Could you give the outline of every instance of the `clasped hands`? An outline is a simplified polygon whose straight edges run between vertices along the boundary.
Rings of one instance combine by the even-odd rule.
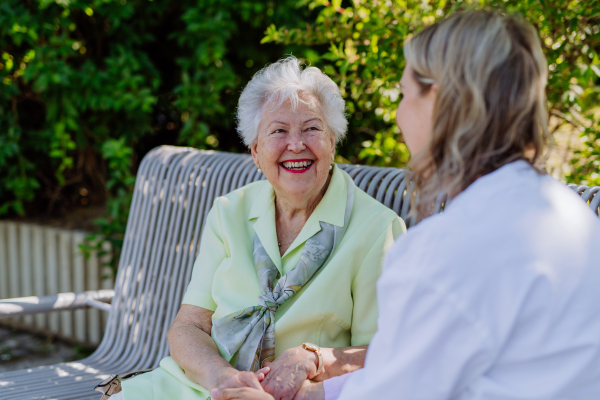
[[[211,395],[214,400],[228,400],[232,399],[249,400],[320,400],[324,398],[322,384],[313,383],[309,380],[315,378],[318,362],[316,354],[299,347],[295,347],[282,352],[273,363],[265,363],[265,367],[255,373],[231,370],[218,381],[215,388],[211,391]]]

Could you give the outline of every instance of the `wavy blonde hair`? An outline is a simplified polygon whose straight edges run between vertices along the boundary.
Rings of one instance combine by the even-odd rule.
[[[522,159],[534,164],[541,159],[548,136],[545,88],[547,81],[547,63],[541,49],[540,40],[533,26],[517,17],[504,15],[493,11],[469,11],[456,14],[423,30],[404,44],[405,61],[412,67],[415,79],[425,94],[435,82],[437,89],[429,149],[416,156],[411,163],[415,181],[419,194],[418,199],[413,199],[418,219],[431,214],[431,206],[442,191],[453,197],[465,189],[478,178],[516,160]]]

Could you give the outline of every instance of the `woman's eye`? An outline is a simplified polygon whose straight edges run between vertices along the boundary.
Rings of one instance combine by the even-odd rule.
[[[285,130],[280,128],[281,129],[277,129],[272,132],[273,133],[281,133],[285,132]]]
[[[315,126],[307,128],[307,130],[319,130],[319,128],[317,127],[313,127]]]
[[[402,92],[400,92],[399,95],[399,99],[402,100],[404,96]]]

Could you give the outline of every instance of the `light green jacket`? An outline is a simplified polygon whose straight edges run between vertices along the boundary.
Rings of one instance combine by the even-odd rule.
[[[308,341],[323,347],[339,347],[367,345],[377,330],[377,307],[375,285],[380,274],[385,253],[397,237],[406,231],[404,223],[395,213],[356,187],[352,212],[348,228],[332,257],[316,277],[277,310],[275,328],[275,355]],[[255,182],[216,199],[207,219],[203,233],[199,253],[183,303],[193,305],[214,311],[213,321],[229,314],[257,304],[260,290],[253,259],[253,239],[256,232],[270,257],[283,276],[298,263],[305,241],[320,230],[319,220],[342,227],[347,195],[347,181],[335,166],[330,184],[323,198],[307,221],[301,232],[282,257],[279,253],[275,224],[274,190],[268,181]],[[188,380],[181,369],[171,357],[161,360],[160,368],[123,383],[124,400],[173,399],[206,400],[210,393],[199,385]],[[222,357],[228,359],[224,350],[219,348]],[[235,355],[229,362],[235,365]]]

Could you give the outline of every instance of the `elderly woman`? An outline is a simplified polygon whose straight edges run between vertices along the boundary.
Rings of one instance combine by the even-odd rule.
[[[345,106],[339,90],[333,81],[314,67],[303,68],[297,59],[290,57],[267,67],[255,75],[241,94],[238,112],[239,131],[257,166],[268,180],[250,184],[215,200],[204,228],[199,255],[181,308],[168,334],[171,356],[161,361],[160,368],[124,382],[121,394],[125,400],[172,399],[208,399],[212,389],[249,387],[268,392],[276,399],[292,399],[307,379],[319,381],[362,368],[367,346],[376,331],[377,312],[375,284],[381,272],[384,253],[405,230],[404,224],[396,214],[356,187],[349,176],[333,164],[336,144],[344,137],[347,124],[344,113]]]
[[[401,82],[403,97],[395,117],[413,157],[412,164],[420,191],[415,210],[425,217],[442,189],[453,198],[442,214],[428,217],[400,238],[387,255],[384,270],[377,286],[380,311],[378,330],[370,345],[364,369],[302,388],[303,398],[335,400],[394,399],[477,400],[600,400],[600,221],[572,190],[532,167],[544,148],[547,115],[544,91],[548,68],[535,28],[519,19],[491,11],[459,13],[420,32],[404,45],[407,64]],[[227,389],[214,393],[218,399],[270,400],[269,395],[249,389]]]

